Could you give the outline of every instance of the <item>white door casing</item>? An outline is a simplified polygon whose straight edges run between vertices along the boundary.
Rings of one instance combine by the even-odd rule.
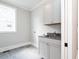
[[[64,59],[65,55],[64,52],[65,54],[64,49],[64,42],[65,36],[64,38],[65,34],[63,33],[65,32],[64,28],[65,30],[64,25],[65,25],[64,22],[65,24],[64,18],[65,20],[65,7],[64,9],[65,4],[65,0],[61,0],[61,59]]]
[[[69,1],[71,1],[71,0],[61,0],[61,32],[62,32],[62,39],[61,39],[61,59],[72,59],[72,56],[70,57],[69,56],[72,55],[72,48],[69,48],[70,43],[72,43],[70,39],[73,38],[72,37],[69,39],[68,37],[68,31],[70,36],[71,34],[70,32],[72,32],[72,28],[70,28],[70,30],[68,28],[70,26],[71,27],[73,26],[71,24],[69,25],[69,22],[71,19],[70,18],[71,18],[72,15],[71,11],[70,11],[72,8],[71,7],[72,5],[70,4],[70,6],[68,6],[69,5],[68,3],[69,3]],[[68,43],[68,47],[66,47],[64,46],[64,43]],[[71,52],[69,52],[69,54],[68,54],[68,50],[71,50]],[[70,43],[68,42],[68,39],[70,40]],[[70,10],[67,8],[70,7]],[[68,15],[71,16],[68,18]],[[70,19],[70,20],[67,19]],[[72,2],[71,2],[72,3]],[[70,12],[69,11],[70,11]],[[68,12],[69,12],[69,13]],[[70,14],[70,15],[69,14]],[[68,26],[69,25],[69,26]],[[70,30],[71,30],[71,31]],[[70,31],[70,32],[69,32]],[[72,45],[72,44],[71,44]]]
[[[61,29],[62,34],[62,38],[61,43],[62,41],[61,46],[61,55],[62,59],[76,59],[76,56],[77,52],[76,54],[77,48],[77,17],[78,19],[77,15],[78,17],[77,12],[78,14],[77,9],[77,4],[78,0],[61,0],[61,24],[62,22],[61,27],[62,31]],[[65,48],[64,43],[68,43],[68,47],[66,47]]]
[[[78,54],[77,59],[79,59],[79,0],[78,1]]]

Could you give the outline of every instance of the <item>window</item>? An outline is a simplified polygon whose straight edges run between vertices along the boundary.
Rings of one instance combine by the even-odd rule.
[[[15,23],[16,17],[16,9],[2,4],[0,4],[0,32],[15,32],[16,30],[15,24],[17,23]]]

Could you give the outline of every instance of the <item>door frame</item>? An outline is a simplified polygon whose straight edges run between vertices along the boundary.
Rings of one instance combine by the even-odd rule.
[[[78,35],[78,52],[77,59],[79,59],[79,32]],[[78,24],[79,22],[79,0],[78,2]],[[79,31],[79,23],[78,25],[78,33]]]
[[[73,29],[75,28],[75,26],[77,26],[77,24],[75,26],[73,26],[74,25],[73,21],[75,21],[75,19],[77,19],[78,17],[76,17],[77,16],[77,12],[76,11],[77,11],[77,7],[76,6],[78,6],[77,2],[78,2],[78,0],[61,0],[61,59],[74,59],[75,55],[73,54],[73,51],[78,51],[73,49],[74,48],[76,49],[76,47],[74,47],[73,43],[74,44],[73,40],[74,40],[74,36],[73,36],[75,32],[72,31],[77,31]],[[68,47],[66,47],[64,46],[64,43],[68,43]],[[76,27],[77,30],[77,27]],[[76,43],[75,46],[76,46]],[[75,15],[76,15],[76,16]],[[76,37],[75,37],[76,38]],[[76,52],[75,52],[76,53]],[[75,59],[76,59],[76,58]]]
[[[65,23],[64,25],[65,21],[64,19],[65,17],[65,0],[61,0],[61,59],[65,59],[65,57],[64,52],[65,54],[64,49],[64,42],[65,36],[64,38],[65,35],[64,33],[65,29],[64,31],[65,27],[64,29]]]

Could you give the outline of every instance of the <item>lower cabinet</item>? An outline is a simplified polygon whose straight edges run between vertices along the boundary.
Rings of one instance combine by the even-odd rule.
[[[50,59],[61,59],[61,47],[54,46],[50,46]]]
[[[41,57],[41,59],[61,59],[61,46],[59,45],[49,43],[41,41],[40,40],[39,46],[39,50]]]
[[[49,59],[49,46],[46,44],[48,43],[40,42],[40,46],[39,50],[41,57],[41,58],[45,59]]]

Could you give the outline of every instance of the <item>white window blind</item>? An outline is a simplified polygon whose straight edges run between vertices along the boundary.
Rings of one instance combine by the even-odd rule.
[[[16,30],[16,21],[15,23],[16,17],[16,9],[9,6],[8,6],[1,4],[0,5],[0,32],[15,32]]]

